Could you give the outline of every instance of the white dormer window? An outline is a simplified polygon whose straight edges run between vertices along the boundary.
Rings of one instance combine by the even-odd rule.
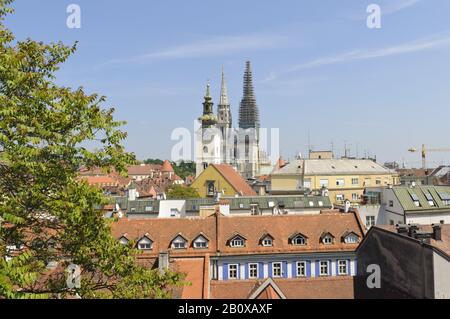
[[[204,236],[200,235],[194,240],[193,244],[194,248],[199,249],[204,249],[208,248],[208,241]]]
[[[359,237],[355,234],[352,233],[348,235],[344,238],[344,242],[348,244],[354,244],[358,243],[359,239]]]
[[[312,207],[314,206],[314,202],[313,201],[309,201],[309,206]]]
[[[231,238],[230,245],[232,247],[236,247],[234,248],[240,247],[244,247],[245,243],[244,239],[242,237],[238,236],[237,236],[232,239]]]
[[[267,236],[263,238],[262,242],[262,246],[266,247],[270,247],[273,246],[273,239],[269,236]]]
[[[127,245],[129,242],[129,240],[124,236],[122,236],[121,238],[120,236],[119,243],[123,245]]]
[[[139,250],[151,250],[152,248],[153,242],[146,236],[145,236],[139,240],[137,244]]]
[[[333,243],[333,239],[331,235],[329,234],[328,234],[324,236],[322,240],[322,243],[326,245],[331,245]]]
[[[292,244],[298,246],[302,245],[306,245],[306,241],[305,237],[304,237],[301,235],[297,235],[293,238],[292,239]]]
[[[186,249],[187,245],[187,241],[183,237],[179,235],[172,241],[172,248],[175,249]]]

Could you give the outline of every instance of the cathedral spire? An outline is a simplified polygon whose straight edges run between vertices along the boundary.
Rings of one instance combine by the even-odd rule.
[[[244,75],[244,82],[243,97],[240,105],[239,114],[239,127],[244,129],[253,128],[259,128],[260,124],[259,116],[259,112],[254,94],[252,69],[250,61],[246,61],[246,69]]]
[[[223,65],[222,67],[222,78],[221,85],[220,98],[219,105],[224,105],[222,106],[229,105],[227,90],[227,85],[225,77]]]

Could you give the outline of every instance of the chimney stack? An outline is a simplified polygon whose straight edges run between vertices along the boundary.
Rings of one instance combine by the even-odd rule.
[[[433,239],[439,241],[443,240],[442,239],[442,229],[441,224],[434,224],[432,225],[433,231]]]
[[[158,258],[158,265],[159,271],[160,273],[164,273],[165,270],[169,268],[169,256],[168,252],[160,252]]]
[[[411,224],[409,225],[408,236],[414,238],[415,238],[415,235],[419,229],[419,225],[415,224]]]
[[[408,225],[404,224],[398,224],[397,226],[397,230],[398,234],[407,235],[408,235]]]

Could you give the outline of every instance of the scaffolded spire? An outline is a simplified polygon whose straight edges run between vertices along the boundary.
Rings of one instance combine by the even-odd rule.
[[[260,128],[259,112],[254,94],[253,79],[250,61],[246,61],[246,69],[244,75],[244,87],[243,98],[240,105],[239,114],[239,128],[247,129],[250,128]]]

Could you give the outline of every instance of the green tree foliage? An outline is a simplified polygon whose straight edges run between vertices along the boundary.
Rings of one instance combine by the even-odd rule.
[[[195,176],[196,171],[196,167],[195,162],[189,161],[181,161],[178,163],[173,164],[173,168],[176,174],[182,178],[183,179],[184,179],[188,176]]]
[[[157,159],[146,159],[145,161],[144,159],[144,164],[152,164],[161,165],[163,164],[163,160]]]
[[[200,198],[200,196],[197,191],[196,189],[189,187],[181,185],[177,185],[176,184],[169,186],[166,192],[167,198],[170,199],[177,199],[196,198]]]
[[[126,166],[134,161],[134,155],[126,152],[121,143],[127,134],[118,128],[124,123],[113,120],[113,109],[101,108],[105,98],[95,94],[87,95],[82,88],[74,89],[54,85],[55,73],[76,49],[76,45],[68,47],[61,43],[44,44],[30,39],[16,42],[12,33],[3,26],[3,18],[13,10],[8,8],[12,0],[0,0],[0,270],[0,296],[8,298],[37,298],[66,297],[77,294],[85,298],[155,298],[168,297],[172,286],[179,283],[179,275],[168,272],[162,273],[142,267],[136,263],[137,252],[131,245],[125,246],[118,243],[111,235],[110,222],[104,219],[98,207],[107,201],[99,191],[78,180],[77,172],[80,167],[93,167],[112,168],[124,173]],[[66,284],[65,268],[70,262],[79,265],[81,270],[81,288],[69,289]],[[85,148],[86,142],[96,144],[93,151]],[[49,262],[57,262],[57,268],[48,268]]]

